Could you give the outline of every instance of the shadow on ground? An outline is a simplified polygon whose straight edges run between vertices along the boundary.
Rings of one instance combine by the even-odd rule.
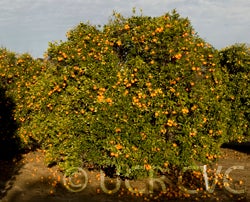
[[[249,155],[250,153],[250,141],[241,143],[234,142],[226,143],[221,146],[223,148],[232,149],[239,152],[245,153]]]
[[[21,157],[19,154],[20,145],[20,141],[15,135],[18,128],[18,125],[14,119],[13,114],[13,110],[15,109],[15,105],[11,98],[6,97],[5,90],[0,86],[0,199],[6,195],[7,191],[11,189],[15,179],[15,175],[17,175],[21,165],[20,161]]]

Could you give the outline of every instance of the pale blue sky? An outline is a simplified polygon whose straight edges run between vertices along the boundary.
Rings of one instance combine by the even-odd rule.
[[[65,40],[65,35],[67,31],[81,22],[85,22],[90,21],[91,24],[106,24],[114,9],[124,15],[129,16],[133,7],[143,10],[144,15],[155,16],[159,16],[176,8],[182,17],[188,17],[191,21],[193,26],[200,36],[215,47],[219,49],[235,43],[250,43],[250,0],[0,0],[0,46],[5,47],[12,51],[19,53],[28,52],[35,57],[42,57],[48,46],[48,42],[54,41]]]

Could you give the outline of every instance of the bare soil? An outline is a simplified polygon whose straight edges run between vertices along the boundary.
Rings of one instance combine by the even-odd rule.
[[[69,183],[69,178],[65,178],[56,165],[49,169],[44,163],[44,153],[40,150],[30,152],[10,161],[0,161],[0,202],[55,202],[59,201],[66,202],[110,202],[114,201],[119,202],[146,201],[220,201],[224,202],[229,201],[250,201],[250,143],[242,145],[226,145],[225,148],[221,148],[222,156],[218,162],[211,167],[221,177],[218,181],[213,192],[209,194],[206,190],[204,181],[199,189],[199,193],[179,197],[173,190],[169,189],[168,185],[174,186],[175,184],[164,179],[166,193],[163,193],[163,189],[162,184],[155,182],[153,191],[149,194],[149,181],[146,179],[134,181],[129,181],[132,189],[129,189],[124,180],[121,180],[121,187],[116,186],[116,180],[105,176],[105,186],[100,184],[102,176],[98,170],[91,170],[84,168],[78,172],[78,176],[72,176],[71,180],[74,186],[66,185],[63,182]],[[230,180],[225,183],[225,172],[229,172]],[[212,185],[213,178],[210,174],[209,184]],[[116,188],[118,190],[114,193],[107,191]],[[135,188],[140,191],[144,189],[145,193],[136,192]],[[235,193],[232,191],[238,191],[243,193]],[[137,193],[131,193],[133,190]],[[230,188],[229,190],[226,185]]]

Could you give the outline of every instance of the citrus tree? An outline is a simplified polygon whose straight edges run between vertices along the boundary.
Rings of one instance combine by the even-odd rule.
[[[244,44],[236,44],[231,46],[230,46],[223,49],[219,51],[220,57],[220,63],[224,70],[224,77],[226,81],[227,85],[227,96],[226,98],[230,106],[231,111],[230,120],[228,124],[228,133],[229,141],[236,141],[240,142],[246,140],[250,133],[249,129],[250,115],[250,87],[249,83],[250,61],[250,49]]]
[[[227,102],[223,99],[225,86],[222,81],[222,74],[218,64],[218,54],[216,50],[197,35],[194,31],[188,19],[181,17],[174,11],[159,17],[133,16],[126,18],[115,12],[113,18],[101,29],[91,25],[82,23],[67,33],[68,41],[57,43],[51,43],[47,52],[48,58],[48,66],[46,72],[39,80],[37,87],[33,88],[35,92],[40,91],[43,98],[40,113],[34,115],[33,124],[41,124],[36,136],[48,150],[47,156],[48,162],[58,162],[64,169],[84,163],[105,168],[115,168],[118,175],[129,177],[136,177],[143,175],[157,167],[177,166],[181,167],[198,162],[210,162],[218,157],[220,145],[224,142],[226,133]]]
[[[14,138],[20,139],[20,149],[34,148],[38,146],[35,139],[32,137],[31,133],[28,133],[23,127],[28,126],[31,120],[31,115],[35,107],[33,102],[39,94],[39,91],[33,94],[30,93],[32,88],[36,83],[39,75],[43,74],[45,68],[41,61],[35,60],[27,53],[21,54],[17,54],[2,48],[0,51],[0,84],[5,91],[6,97],[12,100],[13,104],[13,111],[11,115],[13,117],[13,121],[19,126],[17,130],[14,135]]]

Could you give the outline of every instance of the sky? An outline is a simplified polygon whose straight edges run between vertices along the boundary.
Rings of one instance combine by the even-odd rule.
[[[130,16],[134,7],[138,10],[142,9],[143,15],[152,16],[160,16],[175,9],[183,17],[188,17],[193,27],[200,37],[218,49],[238,43],[250,43],[250,0],[0,0],[0,47],[4,47],[11,51],[18,53],[30,53],[34,58],[43,57],[44,52],[47,50],[49,42],[66,40],[66,32],[78,25],[81,22],[89,22],[93,25],[106,25],[114,10],[126,16]]]

